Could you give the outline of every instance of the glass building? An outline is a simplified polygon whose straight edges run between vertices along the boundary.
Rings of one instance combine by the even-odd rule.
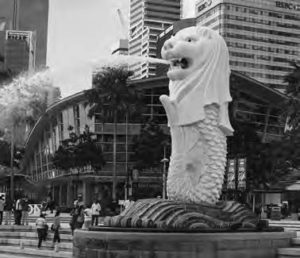
[[[278,90],[285,90],[283,79],[286,74],[293,71],[289,61],[300,60],[300,2],[296,0],[279,1],[271,0],[201,0],[196,3],[196,9],[197,23],[211,28],[218,31],[225,39],[230,52],[230,61],[231,69],[247,75]]]
[[[180,19],[180,0],[130,0],[130,22],[129,55],[156,57],[156,47],[157,35],[161,33],[175,22]],[[148,62],[144,62],[140,63],[136,63],[129,68],[135,72],[133,77],[138,79],[150,77],[155,75],[156,65]]]

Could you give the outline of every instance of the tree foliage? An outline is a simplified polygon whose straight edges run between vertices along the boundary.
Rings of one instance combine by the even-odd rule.
[[[164,157],[164,150],[168,151],[165,153],[166,157],[170,157],[170,136],[164,133],[162,129],[159,124],[154,121],[150,120],[150,121],[142,126],[140,134],[133,139],[133,145],[134,153],[132,157],[136,164],[136,168],[141,169],[149,168],[158,166],[161,162]]]
[[[62,145],[59,146],[53,157],[53,163],[55,167],[59,169],[68,170],[74,168],[82,168],[86,166],[91,165],[92,168],[96,170],[102,168],[105,163],[103,155],[101,145],[97,144],[96,139],[92,139],[93,134],[88,131],[86,131],[78,136],[74,132],[70,132],[70,138],[63,141]]]
[[[228,137],[228,150],[230,156],[242,156],[247,158],[247,170],[249,182],[253,188],[260,188],[269,186],[287,178],[294,170],[300,168],[300,130],[299,126],[300,116],[300,105],[299,101],[300,93],[300,74],[299,65],[293,62],[294,71],[287,75],[284,82],[288,82],[287,91],[289,98],[286,103],[282,103],[284,108],[282,114],[284,118],[288,117],[288,122],[292,129],[289,133],[286,133],[282,139],[278,141],[274,141],[267,143],[262,143],[256,132],[256,128],[249,124],[235,121],[234,114],[234,102],[231,106],[230,114],[232,123],[235,130],[233,137]]]
[[[141,115],[143,105],[141,92],[133,86],[128,86],[127,81],[132,74],[133,73],[126,68],[122,67],[105,67],[95,75],[93,79],[93,88],[85,91],[85,94],[91,107],[88,114],[91,118],[96,113],[103,122],[124,121],[124,117],[129,114],[131,118],[134,116]]]
[[[274,141],[267,143],[262,142],[252,125],[239,122],[239,124],[234,126],[235,131],[233,136],[228,138],[228,151],[229,157],[238,157],[247,158],[247,175],[248,187],[258,189],[267,187],[271,184],[275,184],[289,171],[290,165],[287,159],[289,157],[290,153],[289,143],[285,141]]]
[[[0,139],[0,165],[10,167],[11,165],[11,144],[8,142],[4,140]],[[14,146],[14,152],[13,163],[13,167],[18,168],[20,168],[20,164],[22,157],[23,159],[24,152],[24,148],[16,146]]]

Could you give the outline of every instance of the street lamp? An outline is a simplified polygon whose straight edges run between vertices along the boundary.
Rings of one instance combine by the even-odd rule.
[[[11,143],[10,164],[11,171],[10,174],[10,196],[11,200],[14,200],[14,165],[13,167],[14,159],[14,139],[15,129],[13,125],[11,135]]]
[[[162,198],[165,199],[166,199],[167,194],[166,193],[166,186],[167,186],[166,182],[167,174],[166,176],[167,170],[167,164],[169,161],[166,157],[166,146],[164,146],[164,156],[162,160],[161,161],[163,164],[163,189]]]

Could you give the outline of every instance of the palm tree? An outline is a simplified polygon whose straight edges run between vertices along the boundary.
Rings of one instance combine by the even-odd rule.
[[[300,117],[300,101],[299,103],[300,95],[300,66],[299,64],[295,62],[291,62],[291,64],[294,68],[292,72],[286,75],[283,81],[288,83],[288,84],[286,88],[286,92],[289,97],[289,99],[284,108],[285,111],[284,114],[288,119],[287,121],[289,126],[294,129],[296,129],[299,127]]]
[[[89,117],[93,117],[96,113],[104,123],[113,122],[114,127],[113,132],[113,169],[112,167],[113,180],[112,199],[116,202],[116,187],[117,183],[116,164],[117,122],[125,118],[126,122],[127,122],[129,116],[135,115],[139,113],[142,114],[141,109],[142,104],[141,99],[141,94],[133,86],[129,87],[127,84],[128,79],[133,73],[127,69],[122,67],[105,67],[95,75],[93,79],[93,88],[89,90],[86,90],[85,94],[91,107],[90,107],[88,115]]]

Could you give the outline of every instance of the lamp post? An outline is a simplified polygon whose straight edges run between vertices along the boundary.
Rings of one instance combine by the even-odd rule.
[[[164,146],[164,156],[162,160],[161,161],[163,164],[163,173],[162,177],[163,181],[163,187],[162,198],[165,199],[166,199],[167,195],[166,190],[166,186],[167,186],[166,182],[167,174],[166,176],[167,170],[167,164],[169,161],[166,157],[166,146]]]
[[[10,175],[10,193],[11,197],[10,195],[11,200],[14,200],[14,170],[13,166],[14,158],[14,124],[12,127],[11,138],[10,161],[10,166],[11,170]]]

